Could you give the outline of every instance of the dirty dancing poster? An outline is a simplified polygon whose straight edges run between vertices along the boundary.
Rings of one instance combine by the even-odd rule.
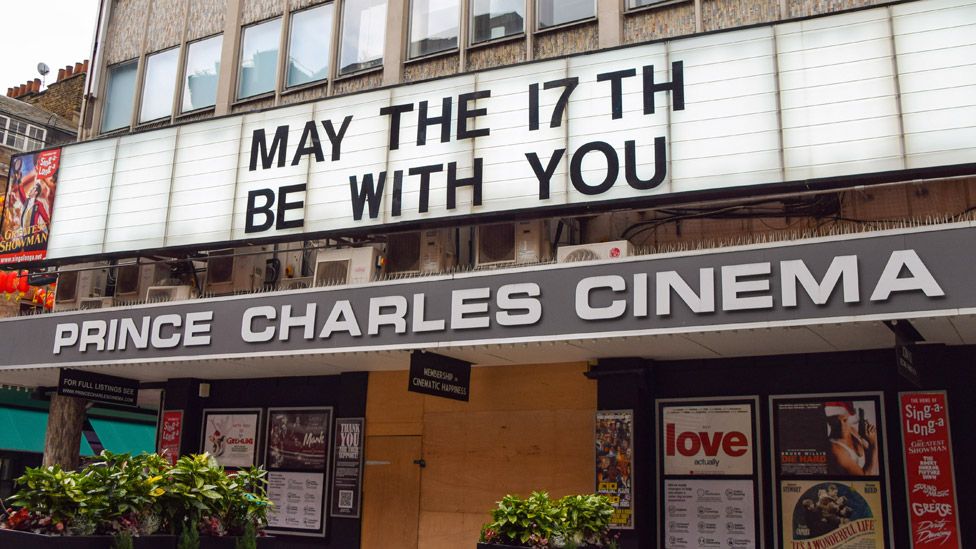
[[[50,230],[51,218],[57,184],[61,149],[52,149],[13,157],[11,163],[3,209],[2,234],[0,241],[0,264],[40,260],[45,258]]]

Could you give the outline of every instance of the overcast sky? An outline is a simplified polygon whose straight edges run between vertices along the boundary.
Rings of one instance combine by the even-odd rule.
[[[98,0],[0,0],[3,25],[3,29],[0,33],[0,65],[0,93],[6,94],[6,89],[40,76],[37,71],[37,64],[44,61],[51,69],[45,80],[49,83],[56,80],[58,68],[89,58],[98,10]]]

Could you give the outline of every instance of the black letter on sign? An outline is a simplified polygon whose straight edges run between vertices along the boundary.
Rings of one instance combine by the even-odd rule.
[[[399,135],[401,114],[405,112],[409,112],[413,110],[413,104],[394,105],[380,108],[380,115],[391,115],[390,130],[390,135],[389,150],[397,150],[399,146]]]
[[[654,141],[655,157],[655,172],[651,179],[647,180],[643,180],[639,178],[636,172],[636,145],[635,141],[631,140],[625,142],[625,174],[628,184],[635,189],[642,190],[647,190],[654,189],[662,183],[667,173],[665,143],[665,137],[656,137]]]
[[[297,209],[302,209],[304,206],[304,200],[288,202],[288,194],[306,191],[306,183],[293,185],[285,186],[279,188],[279,197],[277,211],[277,216],[276,229],[280,230],[301,227],[304,225],[304,217],[297,219],[286,221],[284,216],[288,210]]]
[[[286,162],[285,156],[286,152],[289,127],[286,125],[277,127],[269,152],[267,147],[265,129],[259,129],[254,130],[252,137],[249,171],[255,171],[257,168],[257,162],[259,151],[260,150],[262,165],[263,169],[270,169],[275,155],[277,152],[277,167],[284,167]]]
[[[563,79],[547,82],[543,86],[545,90],[560,86],[565,87],[559,98],[554,108],[550,124],[551,128],[561,127],[563,114],[568,106],[569,97],[578,85],[579,81],[578,77]]]
[[[353,175],[349,177],[354,220],[358,221],[362,219],[365,202],[369,202],[369,215],[371,219],[375,219],[378,215],[385,184],[386,172],[384,171],[379,173],[378,182],[374,190],[373,173],[364,174],[362,187],[360,188],[357,182],[357,177]]]
[[[597,77],[597,82],[610,81],[611,83],[612,115],[612,119],[619,119],[623,117],[622,94],[622,80],[623,78],[636,76],[636,69],[628,69],[624,70],[598,74]]]
[[[398,218],[401,214],[402,206],[402,190],[403,170],[394,170],[392,205],[391,208],[391,215]]]
[[[612,187],[619,173],[619,161],[615,149],[608,143],[600,141],[585,143],[572,156],[570,168],[571,181],[575,188],[584,195],[596,195],[607,191]],[[584,156],[591,151],[600,151],[607,159],[607,173],[605,178],[598,186],[590,186],[584,181],[581,168]]]
[[[486,108],[473,109],[469,110],[468,102],[483,98],[487,98],[491,96],[491,90],[482,90],[476,92],[461,94],[459,97],[459,107],[457,121],[457,138],[462,139],[486,136],[490,135],[490,128],[484,128],[468,130],[467,125],[468,119],[480,116],[484,116],[488,113]]]
[[[250,190],[248,196],[245,223],[245,233],[261,232],[269,229],[274,225],[275,217],[272,211],[272,207],[275,201],[275,194],[273,190],[269,189]],[[260,225],[254,224],[254,219],[257,214],[265,215],[264,221]],[[256,201],[259,196],[264,197],[265,203],[259,207],[256,205]]]
[[[436,117],[428,117],[428,101],[420,101],[418,117],[418,128],[417,145],[421,146],[426,144],[427,127],[440,124],[441,128],[441,142],[446,143],[450,141],[450,124],[452,108],[452,97],[446,97],[442,99],[442,106],[441,115]]]
[[[295,153],[291,165],[293,166],[298,165],[302,156],[312,153],[314,153],[316,161],[320,162],[324,161],[324,157],[315,121],[308,121],[305,126],[303,132],[298,148]],[[311,145],[306,144],[311,139]]]
[[[654,79],[654,65],[648,65],[643,67],[643,92],[644,114],[654,114],[655,110],[654,99],[654,93],[661,91],[671,90],[673,110],[684,110],[683,69],[683,61],[674,61],[672,64],[672,82],[667,82],[659,84],[655,84]]]
[[[451,210],[456,208],[456,192],[458,187],[467,186],[473,186],[473,194],[472,205],[479,206],[482,204],[482,166],[483,162],[482,158],[474,158],[474,173],[471,178],[457,179],[457,162],[449,162],[448,167],[447,196],[447,209]]]
[[[425,213],[428,211],[429,199],[430,177],[432,173],[442,172],[443,168],[442,164],[409,168],[408,175],[420,175],[421,179],[420,192],[418,210],[421,213]]]
[[[551,179],[558,164],[565,153],[565,149],[556,149],[550,159],[546,168],[543,169],[537,153],[533,152],[526,153],[526,156],[539,182],[539,199],[548,199],[550,195],[550,185]]]
[[[331,120],[322,121],[322,125],[326,131],[332,146],[331,160],[336,161],[340,160],[341,142],[346,132],[353,117],[352,115],[347,115],[344,119],[337,134]]]

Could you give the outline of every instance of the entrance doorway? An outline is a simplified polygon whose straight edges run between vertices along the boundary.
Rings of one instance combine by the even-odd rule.
[[[421,458],[422,445],[420,436],[371,436],[366,438],[366,464],[365,468],[361,549],[418,549],[418,538],[421,466],[413,462]]]

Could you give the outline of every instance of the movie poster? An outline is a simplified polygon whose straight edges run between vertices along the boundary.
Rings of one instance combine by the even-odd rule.
[[[633,410],[621,410],[619,411],[598,411],[596,415],[596,430],[595,434],[596,452],[596,480],[597,494],[608,496],[615,509],[611,522],[611,527],[619,529],[634,529],[633,486]]]
[[[839,398],[828,397],[817,399],[787,399],[775,401],[776,429],[779,474],[786,476],[879,476],[880,472],[881,455],[878,430],[877,402],[873,400],[843,400]]]
[[[203,419],[203,450],[213,456],[221,466],[229,468],[243,468],[255,465],[258,429],[260,411],[256,410],[227,411],[223,410],[204,410]]]
[[[782,523],[782,547],[793,549],[884,549],[884,526],[881,487],[880,481],[799,481],[783,480],[780,485],[780,500]]]
[[[664,524],[664,549],[693,549],[710,548],[756,549],[757,545],[754,485],[752,480],[711,479],[666,479],[664,485],[664,500],[666,520]]]
[[[2,236],[0,240],[0,264],[40,260],[45,258],[56,189],[60,159],[61,149],[53,149],[13,157],[11,161],[6,195],[3,203]]]
[[[750,404],[726,404],[716,403],[699,405],[666,405],[662,407],[664,438],[664,475],[753,475],[753,414]]]
[[[269,409],[268,436],[268,449],[266,465],[269,469],[280,469],[322,472],[326,469],[331,423],[331,408],[318,408],[316,409]]]
[[[182,436],[183,410],[165,410],[162,415],[159,439],[159,445],[158,452],[162,455],[169,461],[171,465],[175,465],[180,456],[180,447]]]

